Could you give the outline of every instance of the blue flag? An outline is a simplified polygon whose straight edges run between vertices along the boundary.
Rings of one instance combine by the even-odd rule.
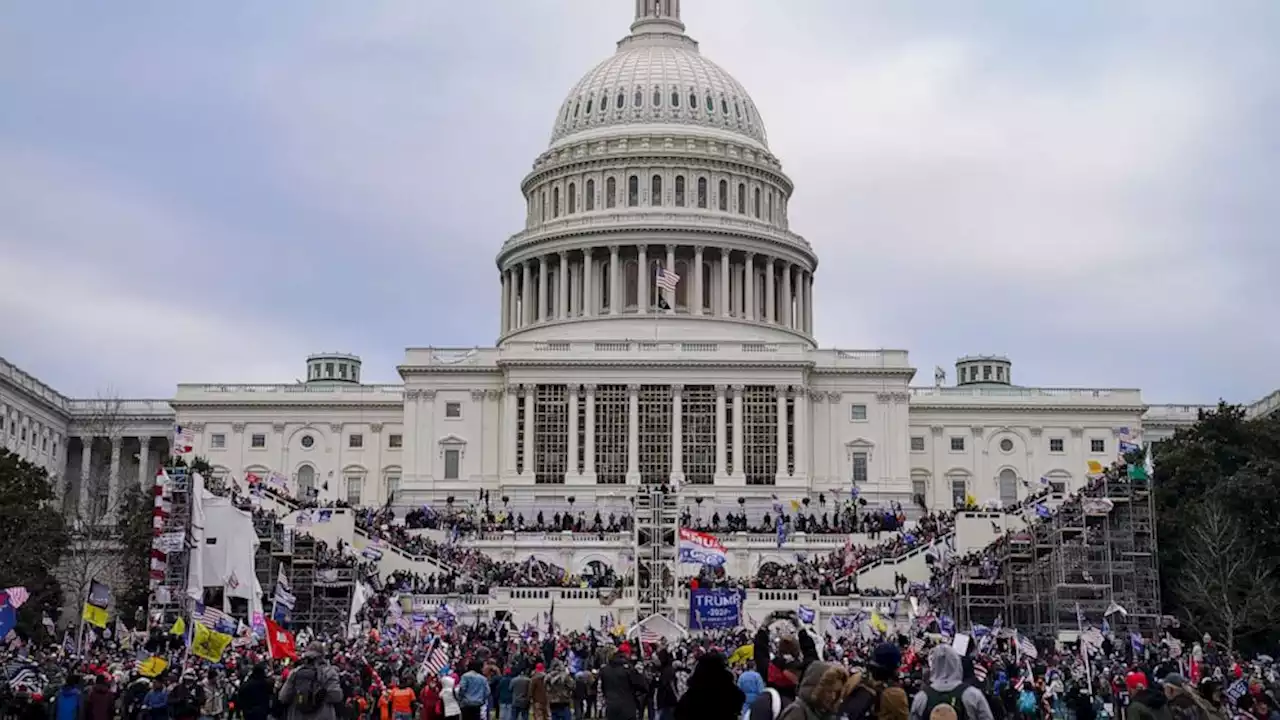
[[[0,593],[0,640],[6,637],[16,626],[16,611],[10,603],[7,594]]]

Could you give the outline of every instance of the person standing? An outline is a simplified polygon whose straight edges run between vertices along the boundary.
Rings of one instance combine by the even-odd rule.
[[[461,677],[457,695],[461,713],[462,720],[481,720],[482,708],[489,696],[489,686],[485,677],[482,673],[482,663],[474,659],[468,666],[467,670]]]
[[[512,720],[530,720],[531,680],[526,666],[521,672],[513,677],[511,681],[512,707]]]

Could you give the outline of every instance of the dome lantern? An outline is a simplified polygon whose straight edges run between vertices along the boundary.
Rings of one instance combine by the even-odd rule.
[[[323,352],[310,355],[307,359],[307,373],[306,380],[307,384],[322,383],[335,383],[360,384],[361,359],[355,355],[337,352]]]
[[[1007,357],[994,355],[964,356],[956,361],[956,386],[985,385],[1012,385],[1011,370],[1011,362]]]

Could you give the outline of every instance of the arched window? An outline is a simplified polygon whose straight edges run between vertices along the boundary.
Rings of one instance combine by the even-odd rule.
[[[603,260],[600,264],[600,269],[598,274],[600,291],[600,297],[597,306],[607,311],[611,303],[611,285],[610,260]]]
[[[304,465],[298,468],[296,477],[297,481],[297,497],[300,499],[307,499],[315,497],[317,493],[315,486],[315,469],[310,465]]]
[[[576,204],[576,183],[570,182],[568,186],[567,213],[571,214],[575,213],[577,209]]]
[[[628,178],[628,207],[637,207],[639,203],[638,176],[633,175]]]
[[[657,287],[657,275],[663,262],[655,258],[652,258],[648,260],[648,271],[646,279],[648,286],[647,300],[649,309],[657,307],[659,298],[662,291]]]
[[[770,222],[775,222],[775,217],[774,203],[775,191],[771,189],[767,197],[767,217]]]
[[[574,105],[573,116],[574,118],[578,118],[580,106],[580,101],[575,101]]]
[[[591,114],[593,105],[593,98],[589,97],[587,100],[587,102],[585,110],[585,114],[589,116]]]
[[[540,211],[541,219],[544,223],[546,219],[546,209],[547,201],[546,194],[545,190],[540,192]]]
[[[727,180],[721,179],[718,184],[718,209],[721,211],[728,211],[728,197],[729,193],[728,189]]]
[[[698,108],[698,102],[696,94],[693,90],[690,90],[689,99],[689,106],[691,110],[696,111]]]
[[[738,214],[746,214],[746,187],[744,183],[739,183],[738,187],[737,210]]]
[[[552,192],[553,202],[552,208],[553,218],[557,218],[560,213],[560,191],[559,187],[554,187]]]
[[[652,95],[652,105],[656,108],[661,106],[662,97],[660,88],[654,87]]]
[[[633,105],[637,109],[642,107],[643,103],[643,95],[641,89],[637,88],[635,92],[633,100],[634,100]]]
[[[703,209],[707,208],[707,179],[704,177],[699,177],[697,181],[697,207]]]
[[[594,179],[589,179],[586,181],[585,188],[584,209],[587,211],[591,211],[595,209],[595,183]]]
[[[671,107],[675,108],[679,108],[680,104],[680,97],[678,89],[673,88],[671,94]]]
[[[677,175],[675,179],[674,194],[675,192],[675,205],[678,207],[685,207],[685,177],[682,175]]]
[[[761,216],[761,192],[758,187],[754,189],[753,197],[754,215],[758,220]]]
[[[736,97],[733,104],[734,111],[734,115],[735,119],[740,119],[740,113],[739,104]]]
[[[625,102],[625,95],[624,91],[620,89],[617,93],[615,100],[616,100],[615,104],[616,108],[620,110],[624,108]]]
[[[662,177],[656,173],[651,179],[651,206],[662,206]]]
[[[723,96],[721,99],[721,106],[722,114],[727,117],[729,113],[728,106],[726,99]]]
[[[1017,491],[1017,474],[1013,469],[1007,468],[999,473],[998,479],[1000,499],[1001,506],[1007,508],[1015,506],[1018,502]]]
[[[606,88],[602,93],[601,98],[600,111],[604,112],[608,110],[609,100],[609,95],[610,91]]]
[[[623,265],[624,285],[625,291],[624,308],[635,308],[638,304],[638,288],[636,272],[637,264],[637,260],[628,260]]]
[[[606,179],[606,187],[605,198],[606,208],[613,208],[616,204],[616,180],[613,176]]]
[[[711,95],[707,94],[705,98],[705,105],[708,115],[714,114],[715,110],[715,107],[713,99]]]
[[[703,310],[711,310],[713,293],[712,282],[713,272],[711,263],[705,261],[699,270],[702,274],[702,296],[701,301]]]

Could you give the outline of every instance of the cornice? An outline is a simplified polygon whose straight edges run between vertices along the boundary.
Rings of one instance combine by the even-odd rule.
[[[729,369],[736,368],[751,369],[768,368],[791,369],[803,369],[812,367],[812,363],[804,361],[764,361],[760,362],[742,361],[727,361],[669,360],[607,359],[593,360],[589,359],[577,360],[560,358],[555,360],[523,359],[497,360],[498,367],[592,367],[625,368],[645,367],[658,368],[714,368]]]
[[[524,177],[521,183],[521,191],[527,197],[528,193],[547,183],[572,175],[591,172],[625,171],[642,168],[664,167],[674,169],[688,169],[692,172],[718,172],[749,176],[770,182],[782,189],[787,200],[794,194],[794,184],[784,172],[769,166],[756,165],[742,159],[723,156],[710,156],[696,150],[690,151],[655,150],[651,148],[647,150],[604,156],[596,155],[581,157],[539,167]]]
[[[1140,413],[1145,406],[1109,405],[1083,405],[1027,403],[1023,404],[969,403],[924,403],[913,400],[908,406],[913,410],[978,411],[993,411],[1017,413],[1048,412],[1103,413],[1127,412]]]
[[[264,408],[279,408],[329,410],[363,409],[387,409],[402,410],[404,405],[403,401],[391,402],[296,402],[235,400],[219,402],[201,401],[173,401],[174,409],[191,410],[259,409]]]

